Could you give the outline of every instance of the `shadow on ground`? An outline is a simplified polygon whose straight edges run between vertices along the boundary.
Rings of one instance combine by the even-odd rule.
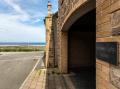
[[[95,68],[91,67],[82,67],[84,68],[72,69],[72,71],[69,71],[69,74],[60,74],[59,70],[57,69],[59,68],[47,68],[46,71],[45,89],[96,89],[95,74]],[[45,65],[45,55],[43,58],[44,61],[43,61]]]
[[[46,78],[45,89],[95,89],[95,84],[94,71],[86,69],[87,70],[83,69],[85,70],[81,69],[78,73],[78,70],[77,72],[73,72],[68,74],[60,74],[57,68],[53,68],[55,69],[47,69],[46,74]]]

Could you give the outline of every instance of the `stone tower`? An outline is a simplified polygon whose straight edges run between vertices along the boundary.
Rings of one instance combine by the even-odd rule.
[[[46,32],[46,60],[45,61],[46,67],[54,67],[54,46],[53,35],[52,22],[52,11],[51,13],[52,6],[50,2],[51,1],[48,1],[48,5],[47,6],[48,10],[48,14],[45,18],[45,22]]]
[[[48,6],[47,4],[48,12],[48,16],[51,16],[52,14],[51,10],[52,8],[52,3],[51,5],[50,1],[48,1]]]

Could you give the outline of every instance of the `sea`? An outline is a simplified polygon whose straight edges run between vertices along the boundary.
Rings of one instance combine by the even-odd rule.
[[[45,46],[47,44],[44,42],[28,42],[30,43],[26,42],[0,42],[0,46]]]

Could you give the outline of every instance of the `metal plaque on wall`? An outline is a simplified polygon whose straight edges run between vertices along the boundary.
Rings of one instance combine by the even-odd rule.
[[[111,14],[111,21],[112,31],[112,35],[120,35],[120,10],[118,10],[114,12]]]
[[[118,43],[116,42],[97,42],[96,45],[96,58],[99,58],[97,59],[102,60],[114,65],[118,65]]]

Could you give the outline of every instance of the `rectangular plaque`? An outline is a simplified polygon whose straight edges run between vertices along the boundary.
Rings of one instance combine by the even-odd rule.
[[[100,60],[102,60],[107,62],[111,64],[118,65],[118,43],[116,42],[97,42],[96,45],[96,57]]]

